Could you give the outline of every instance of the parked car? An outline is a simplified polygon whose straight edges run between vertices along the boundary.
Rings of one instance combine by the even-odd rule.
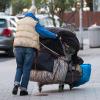
[[[0,51],[4,51],[10,56],[14,56],[13,49],[13,45],[14,35],[16,31],[16,26],[13,20],[11,20],[10,16],[0,16]]]
[[[52,17],[50,15],[44,14],[36,14],[36,17],[40,19],[39,20],[40,24],[46,27],[55,27],[53,23]],[[56,27],[60,27],[60,24],[59,17],[55,15],[54,16]]]

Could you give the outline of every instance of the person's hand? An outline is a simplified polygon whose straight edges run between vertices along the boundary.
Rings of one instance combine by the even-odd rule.
[[[57,35],[56,33],[57,39],[61,39],[61,37],[58,33]]]
[[[58,38],[58,34],[56,34],[57,39]]]
[[[56,37],[59,38],[61,36],[58,34],[56,34]]]

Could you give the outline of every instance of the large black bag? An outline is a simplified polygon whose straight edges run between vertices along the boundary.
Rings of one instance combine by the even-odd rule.
[[[48,50],[42,49],[37,55],[37,57],[35,61],[36,62],[33,62],[32,68],[33,70],[37,70],[44,71],[53,72],[54,60],[54,56],[53,58],[51,54],[46,51]]]
[[[77,64],[82,64],[83,62],[83,60],[77,56],[77,52],[79,51],[80,45],[79,47],[79,42],[75,34],[65,29],[61,28],[48,28],[49,30],[57,34],[61,37],[62,40],[60,41],[59,38],[55,39],[44,38],[40,38],[40,42],[43,44],[42,46],[40,43],[40,50],[38,54],[37,58],[35,62],[33,62],[32,69],[37,70],[43,71],[47,71],[52,72],[53,70],[54,63],[54,59],[56,59],[60,56],[65,56],[63,50],[64,52],[61,42],[62,41],[63,44],[64,42],[74,50],[73,54],[72,55],[71,59],[74,65]],[[50,50],[46,49],[48,48],[50,49],[55,52],[55,53],[54,52],[53,54]],[[46,48],[43,46],[44,44],[47,48]],[[55,54],[56,53],[58,54],[57,55]]]
[[[32,69],[35,70],[44,71],[53,72],[54,60],[58,58],[60,56],[64,56],[63,49],[59,39],[58,38],[56,39],[47,39],[49,38],[44,39],[40,38],[40,43],[41,41],[40,46],[40,50],[37,54],[37,56],[35,62],[33,62]],[[42,44],[44,45],[41,45]]]

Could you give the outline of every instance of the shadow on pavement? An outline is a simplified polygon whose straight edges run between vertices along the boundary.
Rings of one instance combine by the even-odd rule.
[[[73,88],[72,90],[68,89],[64,89],[64,91],[60,92],[57,90],[46,90],[42,91],[42,93],[53,94],[57,93],[55,94],[60,94],[64,93],[62,94],[67,93],[81,93],[79,92],[85,93],[83,92],[87,91],[87,88]],[[89,89],[89,88],[88,87],[88,89]]]

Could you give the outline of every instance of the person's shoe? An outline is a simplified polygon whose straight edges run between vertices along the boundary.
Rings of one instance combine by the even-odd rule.
[[[24,90],[21,90],[20,92],[20,96],[24,96],[28,95],[28,92]]]
[[[17,94],[18,90],[18,85],[15,85],[12,91],[12,94],[15,95]]]

